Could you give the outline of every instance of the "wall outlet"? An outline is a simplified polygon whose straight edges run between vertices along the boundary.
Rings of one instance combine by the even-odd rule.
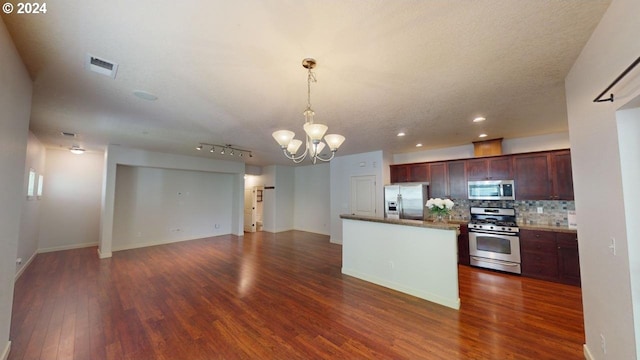
[[[16,264],[19,265],[23,264],[22,263],[22,258],[17,258],[16,260]]]
[[[220,228],[220,224],[216,224],[214,225],[215,229],[219,229]]]
[[[537,207],[537,213],[539,214],[543,214],[543,207]]]

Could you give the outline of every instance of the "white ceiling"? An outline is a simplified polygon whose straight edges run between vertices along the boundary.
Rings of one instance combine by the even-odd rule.
[[[493,138],[510,138],[568,131],[563,80],[611,0],[413,0],[334,0],[150,1],[71,0],[47,3],[47,14],[2,15],[34,82],[31,129],[47,147],[68,147],[75,143],[90,150],[103,150],[108,143],[149,150],[200,156],[213,156],[193,149],[201,142],[233,145],[253,151],[254,157],[246,161],[252,165],[288,164],[270,133],[285,127],[301,135],[307,94],[306,71],[300,63],[307,56],[318,60],[311,98],[317,121],[329,125],[329,132],[341,133],[347,138],[337,155],[383,150],[398,153],[466,144],[477,140],[481,131]],[[115,80],[86,70],[83,66],[87,52],[120,64]],[[160,97],[152,102],[134,97],[133,90],[145,90]],[[80,134],[76,139],[62,137],[61,130]],[[488,120],[476,125],[471,120],[480,114]],[[395,137],[400,130],[408,133],[404,138]]]

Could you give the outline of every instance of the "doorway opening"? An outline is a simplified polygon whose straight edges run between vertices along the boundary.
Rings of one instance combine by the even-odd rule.
[[[253,186],[245,189],[244,204],[244,232],[256,232],[263,231],[263,204],[264,186]]]

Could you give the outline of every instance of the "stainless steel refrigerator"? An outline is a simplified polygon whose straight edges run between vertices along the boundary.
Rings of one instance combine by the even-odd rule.
[[[407,219],[424,220],[425,204],[429,197],[429,183],[404,183],[400,184],[395,184],[385,185],[384,189],[385,209],[385,218],[396,219]]]

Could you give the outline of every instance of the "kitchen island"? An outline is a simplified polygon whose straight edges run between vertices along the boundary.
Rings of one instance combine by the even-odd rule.
[[[343,234],[342,273],[455,309],[459,309],[460,304],[458,285],[457,248],[458,224],[438,223],[415,220],[398,220],[350,215],[341,215],[343,222]]]

